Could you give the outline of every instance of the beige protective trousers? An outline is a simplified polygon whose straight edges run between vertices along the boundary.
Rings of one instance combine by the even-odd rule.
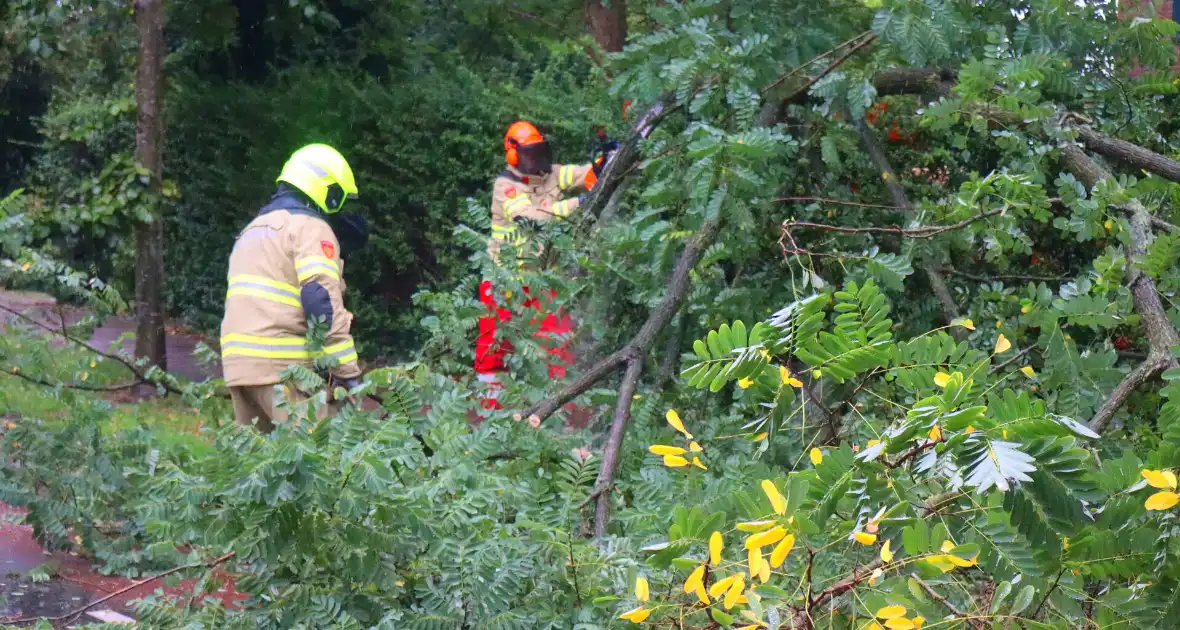
[[[279,407],[275,398],[275,385],[254,385],[252,386],[230,386],[230,390],[235,419],[238,424],[247,425],[255,425],[261,433],[271,433],[277,424],[288,419],[288,409]],[[307,396],[295,388],[288,385],[283,387],[284,396],[289,406],[308,400]],[[335,405],[329,404],[326,411],[332,415],[337,411]],[[323,408],[314,409],[315,417],[321,417]]]

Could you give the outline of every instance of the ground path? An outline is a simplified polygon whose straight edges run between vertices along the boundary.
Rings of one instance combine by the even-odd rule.
[[[0,622],[4,617],[55,616],[71,612],[95,600],[133,584],[134,580],[97,574],[87,560],[67,552],[47,553],[34,539],[31,526],[14,524],[8,518],[21,515],[19,510],[0,503],[0,584],[0,593],[8,602],[0,607]],[[80,322],[86,314],[84,310],[66,306],[59,308],[53,297],[41,293],[0,291],[0,328],[19,322],[26,325],[29,319],[53,329]],[[196,344],[202,340],[199,335],[170,325],[167,330],[166,348],[169,371],[188,380],[202,380],[220,376],[220,366],[207,367],[200,364],[193,355]],[[89,616],[83,616],[75,623],[127,620],[131,612],[127,603],[161,588],[169,595],[182,595],[190,592],[194,580],[187,580],[167,589],[162,582],[154,582],[125,592],[96,607]],[[128,354],[133,353],[134,321],[131,317],[110,317],[94,329],[87,343],[100,350],[117,353],[119,347]],[[28,571],[47,563],[53,567],[53,579],[35,584]],[[236,602],[244,597],[227,587],[212,595]],[[69,343],[62,339],[54,339],[54,345]],[[20,313],[25,320],[9,311]]]

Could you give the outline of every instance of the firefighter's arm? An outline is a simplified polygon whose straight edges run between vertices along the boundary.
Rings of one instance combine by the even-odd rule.
[[[597,178],[593,170],[593,165],[588,163],[581,165],[555,165],[554,168],[558,175],[558,185],[562,191],[589,191],[595,185]]]
[[[332,230],[326,223],[317,220],[308,222],[298,235],[294,256],[297,276],[301,290],[301,300],[306,317],[323,316],[328,330],[324,346],[324,354],[338,359],[339,365],[331,370],[333,375],[340,378],[357,378],[360,374],[358,358],[350,331],[352,315],[344,306],[342,297],[344,288],[340,272],[339,244]]]

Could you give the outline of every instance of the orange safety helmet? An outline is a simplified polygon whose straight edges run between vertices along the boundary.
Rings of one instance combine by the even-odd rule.
[[[550,170],[552,162],[547,140],[541,132],[531,123],[521,120],[513,123],[507,130],[504,140],[504,145],[506,161],[510,166],[519,167],[529,174],[541,174],[546,173]]]

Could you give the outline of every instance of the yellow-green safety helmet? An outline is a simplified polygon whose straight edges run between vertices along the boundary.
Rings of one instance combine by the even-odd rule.
[[[358,194],[353,172],[345,159],[336,149],[324,144],[310,144],[296,151],[285,164],[276,182],[284,182],[297,188],[308,196],[326,213],[333,214],[341,209],[346,199],[355,199]]]

